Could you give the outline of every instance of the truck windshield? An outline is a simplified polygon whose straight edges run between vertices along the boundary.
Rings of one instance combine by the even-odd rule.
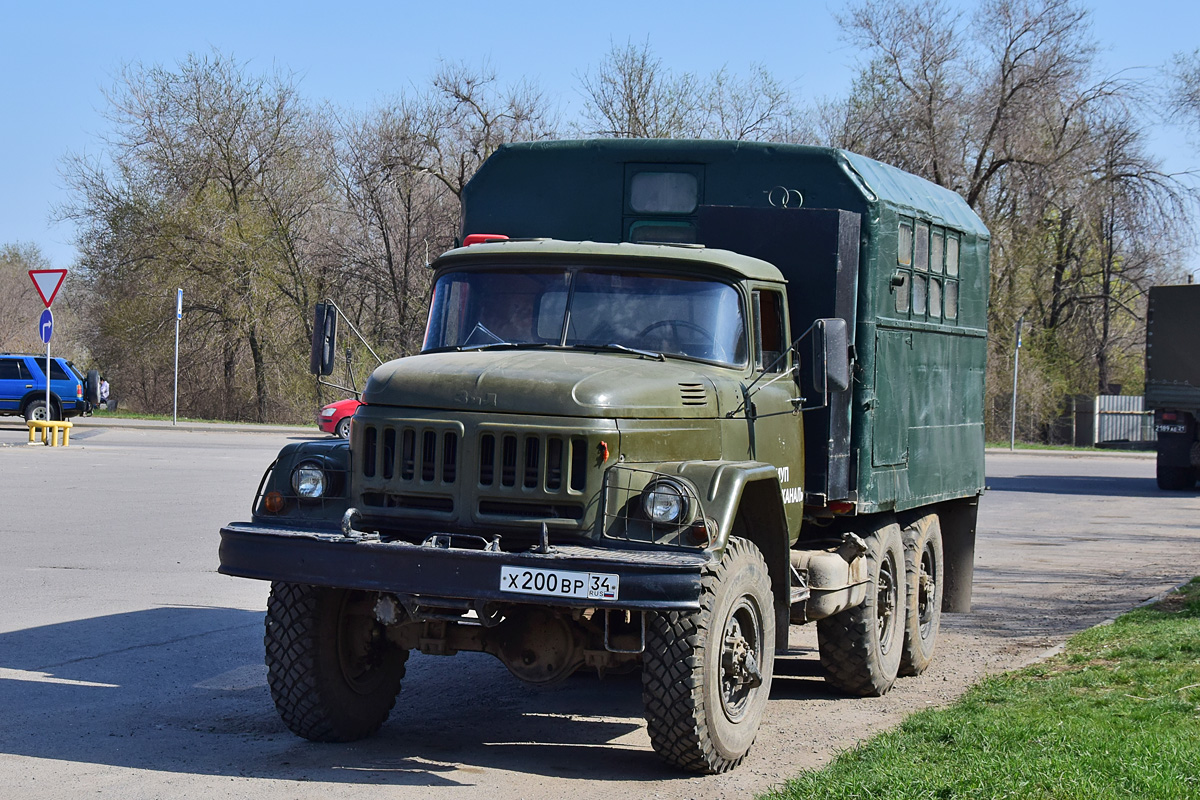
[[[745,364],[747,355],[744,315],[738,292],[732,285],[713,279],[655,273],[582,268],[550,270],[506,269],[454,272],[441,275],[434,288],[424,350],[513,346],[550,346],[590,348],[625,348],[737,366]]]

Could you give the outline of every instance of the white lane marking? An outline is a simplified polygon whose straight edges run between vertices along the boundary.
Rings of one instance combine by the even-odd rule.
[[[46,683],[88,687],[113,688],[121,688],[116,684],[105,683],[58,678],[48,673],[6,668],[0,668],[0,679],[7,680],[14,680],[38,683]]]

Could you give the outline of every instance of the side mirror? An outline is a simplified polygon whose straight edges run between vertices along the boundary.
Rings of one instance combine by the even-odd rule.
[[[823,373],[826,393],[846,390],[850,385],[849,340],[846,320],[839,318],[829,318],[816,320],[813,342],[814,381]]]
[[[337,308],[331,303],[317,303],[315,309],[310,358],[310,372],[315,375],[322,376],[330,375],[333,371],[337,338]]]

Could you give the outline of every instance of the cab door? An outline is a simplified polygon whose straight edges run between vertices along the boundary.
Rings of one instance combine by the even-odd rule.
[[[777,471],[789,530],[794,533],[799,530],[803,518],[805,469],[804,456],[804,430],[802,417],[796,410],[799,388],[791,375],[792,359],[783,287],[765,284],[754,287],[751,292],[751,315],[755,385],[749,389],[751,405],[747,418],[752,459],[774,465]]]

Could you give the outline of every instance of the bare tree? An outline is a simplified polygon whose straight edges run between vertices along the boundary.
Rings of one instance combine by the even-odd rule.
[[[585,71],[579,78],[584,98],[584,123],[589,134],[615,138],[675,138],[693,135],[702,127],[701,94],[696,77],[690,73],[675,74],[663,66],[662,60],[654,55],[648,40],[639,46],[630,42],[621,47],[613,43],[606,57],[594,71]]]
[[[654,54],[648,40],[642,44],[613,45],[598,66],[578,76],[584,101],[582,134],[613,138],[704,138],[733,140],[792,141],[809,137],[796,108],[790,89],[760,65],[752,65],[747,76],[736,75],[724,66],[705,80],[689,72],[674,73]]]
[[[1144,117],[1133,111],[1139,87],[1124,78],[1094,77],[1094,46],[1090,38],[1087,12],[1072,0],[985,0],[970,19],[961,17],[942,0],[917,0],[900,4],[863,0],[838,17],[849,41],[862,49],[864,61],[849,97],[823,105],[821,127],[827,141],[893,163],[961,193],[992,230],[992,276],[988,323],[992,331],[990,370],[995,379],[1008,367],[1015,319],[1023,315],[1033,326],[1026,380],[1041,382],[1034,394],[1042,398],[1139,381],[1140,311],[1147,285],[1170,271],[1187,214],[1187,188],[1149,156]]]
[[[546,139],[556,134],[556,116],[540,89],[527,82],[502,87],[490,67],[471,68],[461,64],[442,64],[426,90],[401,97],[370,113],[348,117],[342,122],[337,174],[340,195],[338,250],[343,272],[338,288],[358,322],[388,352],[407,355],[420,347],[430,283],[429,258],[454,245],[460,226],[459,200],[463,188],[486,158],[500,146],[511,141]]]
[[[0,352],[38,352],[41,347],[40,338],[36,333],[36,324],[43,306],[27,273],[31,270],[50,268],[50,264],[36,245],[15,243],[0,245]]]
[[[440,181],[457,197],[471,176],[495,149],[508,142],[541,140],[556,137],[557,117],[543,91],[528,81],[501,87],[494,70],[489,65],[473,68],[461,63],[444,63],[434,76],[429,90],[415,98],[402,98],[393,111],[393,118],[402,122],[392,133],[392,156],[396,167],[425,172]]]
[[[1193,132],[1200,133],[1200,47],[1190,53],[1179,53],[1174,56],[1168,68],[1169,100],[1172,116],[1188,125]]]
[[[762,65],[752,65],[749,75],[744,77],[733,74],[725,66],[714,73],[702,87],[704,101],[701,107],[703,117],[698,130],[693,133],[699,138],[785,142],[793,142],[812,138],[801,118],[789,88],[774,77]]]
[[[869,55],[849,97],[839,110],[840,146],[866,153],[907,170],[926,176],[940,185],[955,187],[962,182],[966,132],[962,127],[966,106],[967,88],[962,82],[965,60],[959,14],[949,9],[942,0],[927,0],[907,5],[867,0],[837,18],[848,40]]]
[[[114,130],[106,141],[105,161],[72,158],[65,171],[76,198],[62,213],[80,223],[82,263],[100,302],[96,309],[101,337],[122,351],[116,359],[146,363],[165,358],[161,342],[176,285],[185,289],[186,307],[181,367],[197,390],[180,398],[197,413],[264,420],[290,410],[291,375],[284,365],[301,360],[295,353],[300,334],[296,311],[309,305],[309,225],[315,210],[328,202],[328,183],[320,161],[322,126],[300,98],[293,78],[285,74],[251,75],[241,63],[217,53],[189,57],[175,69],[131,64],[108,94],[108,116]],[[145,399],[161,408],[161,399],[144,387]],[[214,375],[209,364],[221,365]]]

